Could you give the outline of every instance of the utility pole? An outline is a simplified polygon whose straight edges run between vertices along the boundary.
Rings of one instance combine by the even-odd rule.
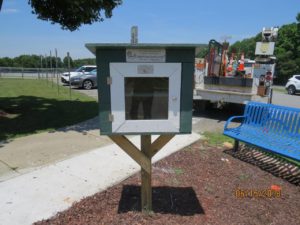
[[[46,72],[45,70],[46,74],[46,80],[48,86],[48,74],[47,65],[48,67],[47,60],[47,56],[45,53],[45,68]]]
[[[69,93],[70,99],[70,101],[72,96],[71,95],[71,82],[70,67],[70,55],[68,51],[67,53],[68,62],[68,66],[69,80]]]
[[[42,72],[43,73],[42,69],[43,67],[43,57],[44,56],[40,55],[40,71],[42,78],[43,76]]]
[[[50,49],[50,73],[52,85],[52,89],[53,87],[53,74],[52,61],[52,53]]]
[[[57,54],[57,50],[55,47],[55,65],[56,63],[55,69],[55,73],[57,80],[57,89],[59,95],[59,83],[58,72],[57,67],[58,69],[58,63]]]

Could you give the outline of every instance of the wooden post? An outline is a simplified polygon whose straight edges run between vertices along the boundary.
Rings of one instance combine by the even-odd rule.
[[[173,134],[165,134],[160,136],[151,144],[151,135],[141,135],[141,151],[128,139],[122,135],[111,135],[108,137],[112,140],[122,149],[134,160],[141,166],[141,208],[143,213],[149,213],[152,209],[152,187],[151,183],[152,169],[151,161],[152,157],[162,149],[175,135]]]
[[[149,172],[148,172],[141,167],[141,206],[142,212],[147,212],[145,213],[152,211],[152,187],[151,183],[152,169],[152,165]],[[149,160],[151,165],[151,135],[141,135],[141,150]]]
[[[132,142],[125,137],[126,136],[120,135],[111,135],[110,138],[134,160],[139,164],[142,168],[150,173],[151,169],[150,159],[149,161],[148,158],[148,157],[139,150],[135,145],[131,143]]]

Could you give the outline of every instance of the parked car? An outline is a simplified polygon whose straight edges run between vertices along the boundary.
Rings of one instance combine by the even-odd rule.
[[[95,69],[91,71],[91,72],[75,76],[71,77],[71,85],[77,87],[89,90],[95,87],[97,87],[97,69]]]
[[[296,92],[300,92],[300,75],[293,75],[288,81],[285,87],[288,93],[288,94],[292,95],[296,93]]]
[[[70,72],[70,76],[71,78],[76,76],[85,74],[89,73],[93,70],[97,68],[95,65],[86,65],[79,67],[79,68],[72,72]],[[61,78],[61,82],[65,84],[68,84],[69,82],[69,72],[66,72],[62,74]]]

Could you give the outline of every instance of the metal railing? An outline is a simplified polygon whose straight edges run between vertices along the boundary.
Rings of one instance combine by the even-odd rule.
[[[0,67],[0,77],[7,78],[16,78],[43,79],[60,77],[62,73],[68,71],[68,69],[64,68],[56,68],[58,69],[52,68],[32,68],[12,67]]]

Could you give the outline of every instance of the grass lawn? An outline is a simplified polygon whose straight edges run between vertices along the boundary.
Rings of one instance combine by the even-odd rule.
[[[279,87],[272,87],[274,91],[282,93],[287,93],[287,92],[283,86],[283,88]]]
[[[207,139],[208,143],[213,146],[222,146],[224,142],[228,142],[232,144],[234,143],[234,141],[233,139],[226,136],[220,133],[216,132],[204,132],[204,134],[203,134]]]
[[[56,83],[53,88],[51,83],[44,80],[20,79],[10,79],[0,78],[0,140],[4,140],[43,131],[50,131],[62,127],[80,122],[96,116],[98,111],[98,105],[95,99],[92,98],[80,93],[72,91],[72,100],[69,99],[69,88],[59,86],[59,95],[58,92]]]

